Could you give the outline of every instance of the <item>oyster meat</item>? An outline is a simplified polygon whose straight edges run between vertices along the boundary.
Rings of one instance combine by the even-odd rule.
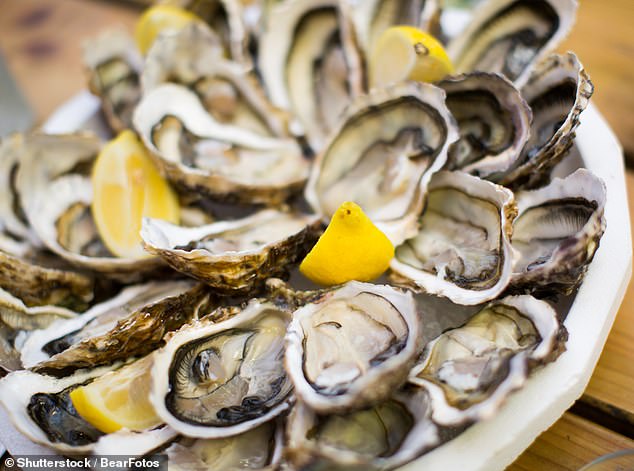
[[[175,269],[203,281],[222,293],[231,294],[250,291],[264,283],[267,278],[283,275],[306,255],[320,234],[321,222],[317,216],[287,213],[271,209],[264,210],[240,220],[224,221],[193,228],[183,228],[159,220],[145,219],[142,229],[142,235],[146,249],[151,253],[161,256]]]
[[[477,12],[463,33],[451,40],[447,50],[457,73],[477,71],[502,73],[520,88],[527,82],[534,66],[556,47],[572,29],[578,4],[576,0],[488,0],[478,7]]]
[[[322,297],[298,309],[293,315],[293,319],[288,328],[285,362],[288,373],[299,399],[312,409],[320,413],[345,411],[366,406],[387,398],[403,383],[420,350],[422,330],[412,295],[386,285],[378,285],[356,282],[350,282],[340,288],[325,292]]]
[[[204,319],[193,323],[179,330],[155,356],[152,372],[152,389],[150,399],[157,413],[168,425],[186,436],[205,438],[221,438],[245,432],[277,416],[288,409],[292,385],[283,368],[284,346],[284,337],[291,315],[270,302],[252,299],[246,307],[229,319],[219,322]]]
[[[521,191],[516,194],[519,214],[514,223],[513,238],[513,246],[521,255],[514,265],[511,283],[512,287],[523,291],[559,291],[569,294],[579,285],[598,247],[606,226],[604,211],[606,200],[606,188],[604,182],[586,169],[580,169],[564,179],[555,178],[548,186],[532,191]]]
[[[433,85],[412,82],[374,91],[356,100],[348,109],[344,120],[326,148],[316,159],[305,192],[306,198],[316,212],[329,219],[344,201],[353,201],[359,204],[381,231],[396,245],[416,233],[418,216],[423,208],[427,186],[432,175],[446,164],[448,146],[459,137],[454,121],[445,105],[445,93]]]
[[[559,323],[555,310],[547,303],[527,295],[506,297],[487,305],[462,326],[445,332],[427,344],[420,361],[412,370],[409,381],[427,390],[431,398],[432,417],[435,422],[447,426],[456,426],[489,418],[496,412],[511,392],[521,387],[526,380],[531,369],[555,359],[563,351],[567,334],[564,327]]]
[[[515,252],[511,245],[512,223],[518,213],[512,192],[500,186],[465,173],[443,171],[435,175],[429,186],[426,209],[422,215],[418,234],[398,246],[390,266],[395,281],[400,281],[429,293],[447,297],[455,303],[473,305],[493,299],[502,293],[510,282]]]

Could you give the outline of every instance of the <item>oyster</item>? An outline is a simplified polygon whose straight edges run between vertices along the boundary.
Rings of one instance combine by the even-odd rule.
[[[173,182],[182,188],[199,192],[219,201],[253,204],[279,204],[302,188],[307,177],[309,164],[294,140],[268,137],[216,121],[204,108],[197,95],[182,86],[164,83],[147,93],[135,111],[134,118],[135,127],[163,173]]]
[[[502,73],[519,88],[527,82],[533,66],[541,60],[561,42],[572,28],[576,14],[577,0],[489,0],[478,7],[477,12],[463,33],[451,40],[447,50],[457,73],[477,71]]]
[[[513,188],[532,188],[542,185],[547,181],[554,166],[561,161],[571,148],[582,111],[586,108],[593,93],[594,88],[582,65],[573,53],[562,55],[551,55],[536,68],[529,81],[521,90],[523,96],[529,104],[533,112],[533,121],[531,127],[531,135],[515,165],[510,170],[492,178],[500,183]]]
[[[100,98],[104,115],[111,129],[117,132],[132,127],[132,113],[141,96],[140,76],[143,60],[135,45],[133,38],[129,36],[125,30],[113,30],[105,32],[83,44],[83,60],[89,74],[89,87],[91,92]]]
[[[221,438],[245,432],[273,418],[288,409],[292,386],[283,368],[284,337],[291,315],[271,303],[254,299],[241,311],[224,321],[199,320],[179,330],[156,355],[152,371],[152,389],[150,399],[158,415],[170,426],[184,435],[203,438]]]
[[[503,292],[511,278],[513,260],[516,255],[511,245],[512,224],[517,212],[512,192],[500,186],[460,172],[443,171],[436,174],[429,185],[426,208],[420,219],[421,226],[417,235],[396,248],[395,256],[390,265],[395,280],[405,282],[429,293],[446,297],[458,304],[474,305],[493,299]]]
[[[529,137],[532,114],[530,109],[518,90],[506,79],[496,74],[475,72],[469,74],[454,76],[437,83],[447,93],[447,107],[458,122],[460,139],[450,147],[447,169],[453,170],[457,169],[483,177],[509,169],[518,158]]]
[[[219,39],[204,23],[193,22],[179,31],[159,36],[148,53],[142,76],[143,90],[147,92],[166,82],[178,83],[189,87],[199,96],[205,108],[218,123],[230,124],[261,135],[283,137],[288,135],[288,124],[289,118],[285,112],[274,107],[267,99],[253,72],[242,64],[224,59],[218,43]]]
[[[183,437],[166,449],[170,471],[189,471],[230,470],[242,469],[246,466],[250,469],[274,469],[280,458],[283,438],[283,429],[274,421],[270,421],[242,434],[230,437],[215,439],[196,439]]]
[[[157,258],[134,259],[112,257],[100,238],[91,213],[92,189],[90,174],[92,164],[101,147],[101,141],[93,134],[51,135],[34,133],[26,137],[16,178],[16,186],[21,198],[22,207],[31,227],[45,246],[70,264],[125,281],[132,281],[161,266],[161,260]]]
[[[132,432],[124,429],[111,434],[105,435],[80,417],[72,405],[69,395],[73,389],[119,367],[119,364],[106,367],[89,369],[61,378],[54,378],[26,370],[13,372],[0,380],[0,403],[4,408],[15,428],[34,442],[51,448],[61,453],[80,454],[112,455],[116,454],[143,455],[175,438],[176,433],[167,427],[162,427],[141,432]]]
[[[557,313],[549,304],[527,295],[506,297],[488,304],[461,327],[446,331],[427,345],[419,363],[412,369],[409,381],[427,390],[431,398],[432,419],[437,423],[448,426],[456,426],[489,418],[496,412],[511,392],[522,386],[533,368],[554,360],[563,350],[567,334],[564,327],[558,322]]]
[[[145,219],[141,234],[147,251],[160,256],[175,269],[203,281],[222,293],[248,292],[260,285],[268,278],[285,274],[291,266],[299,261],[307,254],[319,235],[321,223],[318,217],[299,214],[286,213],[271,209],[262,211],[242,219],[233,221],[223,221],[193,228],[183,228],[159,220]]]
[[[439,434],[437,428],[430,418],[432,410],[429,395],[424,389],[405,387],[386,400],[369,408],[332,415],[319,415],[301,402],[296,403],[289,417],[287,427],[288,442],[285,457],[298,470],[320,469],[337,470],[379,470],[393,469],[414,459],[439,444]]]
[[[243,8],[239,0],[160,0],[160,3],[172,5],[187,9],[195,14],[211,27],[211,28],[221,39],[224,51],[235,61],[250,65],[250,57],[247,50],[248,44],[248,37],[243,19]]]
[[[585,169],[580,169],[564,179],[556,178],[547,186],[535,191],[523,191],[516,194],[519,213],[514,225],[513,236],[513,247],[518,250],[521,256],[514,265],[511,283],[512,287],[524,291],[559,291],[570,294],[581,281],[598,247],[606,226],[604,211],[606,200],[606,190],[604,182]]]
[[[272,6],[260,38],[258,65],[266,89],[271,100],[276,106],[293,112],[298,119],[294,132],[299,135],[306,133],[310,145],[315,153],[321,150],[330,131],[334,129],[347,105],[356,96],[363,92],[365,86],[360,55],[351,30],[351,20],[342,9],[340,0],[285,0]]]
[[[34,331],[27,337],[21,350],[21,359],[26,368],[34,367],[36,364],[62,352],[84,340],[99,336],[111,330],[119,321],[145,305],[155,302],[165,297],[184,291],[190,285],[186,282],[156,282],[126,287],[116,297],[95,305],[80,316],[67,320],[58,320],[44,329]]]
[[[403,383],[411,366],[420,352],[422,331],[413,296],[389,286],[355,282],[349,282],[341,288],[327,292],[320,298],[295,311],[286,338],[286,368],[299,399],[316,412],[342,412],[366,406],[387,398]]]
[[[356,100],[348,109],[344,120],[326,148],[316,159],[305,192],[306,199],[317,213],[329,218],[344,201],[353,201],[359,204],[376,225],[396,245],[415,234],[419,215],[423,207],[427,186],[432,175],[446,164],[448,146],[459,137],[454,121],[445,105],[445,93],[433,85],[412,82],[374,91]]]

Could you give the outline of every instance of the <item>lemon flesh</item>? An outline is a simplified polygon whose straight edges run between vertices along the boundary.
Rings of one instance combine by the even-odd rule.
[[[435,82],[454,72],[453,66],[441,43],[431,35],[417,28],[410,26],[395,26],[385,30],[378,39],[370,60],[370,82],[372,87],[381,87],[407,80],[426,82]]]
[[[372,222],[357,204],[350,202],[345,202],[338,209],[333,216],[329,225],[324,233],[302,262],[300,266],[301,273],[315,283],[327,286],[341,284],[351,280],[364,281],[371,281],[377,278],[389,267],[390,261],[394,255],[394,247],[387,237]]]
[[[197,16],[190,12],[181,8],[170,5],[157,5],[147,9],[138,20],[135,31],[135,39],[138,47],[142,54],[146,54],[159,34],[164,30],[179,30],[193,21],[199,20]]]
[[[124,428],[135,431],[141,431],[156,427],[162,423],[149,400],[151,377],[152,356],[148,356],[118,370],[107,373],[88,384],[74,389],[69,395],[72,402],[79,415],[96,428],[105,433],[112,433]]]
[[[127,130],[122,132],[105,146],[98,156],[93,167],[92,180],[93,193],[92,212],[99,234],[106,247],[116,256],[138,258],[149,256],[142,247],[140,232],[143,216],[166,220],[175,224],[179,222],[180,209],[177,196],[156,168],[146,150],[133,132]]]

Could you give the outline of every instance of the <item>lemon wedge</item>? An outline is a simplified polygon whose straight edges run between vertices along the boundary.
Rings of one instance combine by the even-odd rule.
[[[394,255],[394,247],[387,237],[372,222],[357,204],[350,202],[345,202],[337,209],[324,233],[302,262],[300,266],[301,273],[315,283],[322,285],[337,285],[351,280],[368,281],[376,279],[388,268],[390,261]]]
[[[161,31],[169,29],[174,30],[179,30],[191,22],[200,19],[194,14],[181,8],[171,5],[157,5],[147,9],[141,16],[137,23],[135,31],[135,39],[138,47],[142,54],[146,54]]]
[[[161,425],[162,421],[157,415],[149,400],[151,377],[152,356],[148,356],[142,359],[99,377],[89,384],[74,389],[69,395],[73,405],[82,418],[99,430],[105,433],[112,433],[123,428],[135,431],[141,431]]]
[[[155,167],[145,148],[132,131],[126,129],[105,146],[98,156],[93,167],[92,178],[93,195],[92,212],[99,234],[107,248],[116,256],[138,258],[149,256],[142,247],[140,232],[143,216],[161,219],[174,223],[179,223],[180,208],[177,196]]]
[[[372,53],[370,63],[370,82],[373,87],[380,87],[406,80],[411,80],[425,82],[435,82],[454,72],[453,66],[441,43],[431,35],[417,28],[410,26],[394,26],[385,30],[378,39]]]

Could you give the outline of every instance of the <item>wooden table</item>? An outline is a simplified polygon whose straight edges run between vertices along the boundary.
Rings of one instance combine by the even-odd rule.
[[[39,123],[57,107],[85,86],[80,56],[80,40],[115,24],[120,24],[132,31],[139,9],[124,3],[77,0],[3,0],[0,4],[0,50],[34,110]],[[539,437],[534,443],[509,469],[513,471],[575,470],[601,455],[624,448],[634,448],[634,288],[630,287],[619,312],[603,353],[583,397],[556,423]],[[621,139],[627,155],[634,156],[634,95],[631,91],[634,83],[634,45],[631,23],[634,12],[634,0],[613,0],[593,1],[585,0],[581,4],[577,27],[561,49],[576,51],[597,86],[594,99]],[[634,172],[628,172],[629,206],[634,209]]]

